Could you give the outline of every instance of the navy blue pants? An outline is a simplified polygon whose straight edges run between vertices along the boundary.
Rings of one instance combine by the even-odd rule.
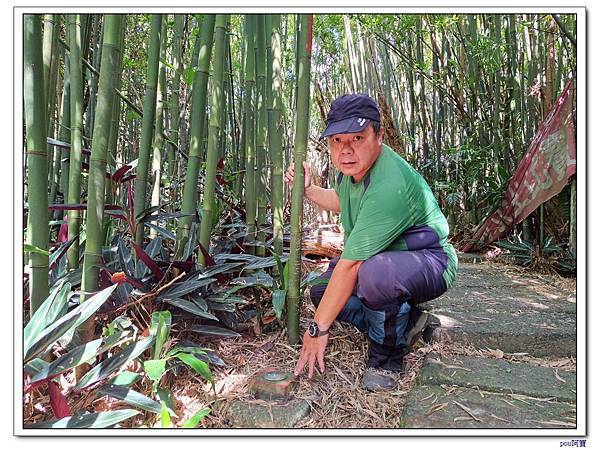
[[[360,330],[367,333],[370,341],[368,367],[381,367],[392,370],[399,370],[404,356],[408,351],[404,335],[411,306],[437,298],[446,291],[447,287],[442,275],[447,266],[447,256],[441,248],[406,251],[388,251],[377,254],[363,262],[358,271],[358,281],[350,297],[337,317],[338,321],[351,323]],[[317,306],[325,291],[327,285],[314,285],[310,291],[311,300]],[[328,269],[319,278],[329,280],[339,258],[330,261]]]

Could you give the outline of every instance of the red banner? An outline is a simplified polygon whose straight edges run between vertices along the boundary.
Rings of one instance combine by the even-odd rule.
[[[562,93],[540,127],[514,174],[509,180],[507,188],[499,207],[477,230],[471,240],[460,250],[467,252],[495,241],[524,219],[540,205],[559,193],[567,183],[569,178],[576,172],[576,151],[571,90],[570,80]]]

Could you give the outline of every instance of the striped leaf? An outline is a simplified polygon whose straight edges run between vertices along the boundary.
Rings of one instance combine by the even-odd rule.
[[[78,414],[54,421],[41,422],[29,425],[25,425],[26,428],[105,428],[123,421],[141,413],[132,409],[123,409],[114,411],[95,413],[88,413]]]

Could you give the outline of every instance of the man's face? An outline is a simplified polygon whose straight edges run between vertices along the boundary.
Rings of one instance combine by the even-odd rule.
[[[381,148],[383,136],[383,129],[382,127],[376,135],[371,124],[362,131],[355,133],[340,134],[332,135],[327,138],[329,147],[331,152],[331,158],[335,167],[346,176],[352,176],[355,182],[360,181],[372,166],[381,152]]]

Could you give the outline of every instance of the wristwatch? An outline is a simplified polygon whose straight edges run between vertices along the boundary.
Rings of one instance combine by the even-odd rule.
[[[318,325],[315,321],[311,321],[308,327],[308,332],[309,336],[314,337],[319,337],[324,335],[329,334],[329,330],[320,330]]]

